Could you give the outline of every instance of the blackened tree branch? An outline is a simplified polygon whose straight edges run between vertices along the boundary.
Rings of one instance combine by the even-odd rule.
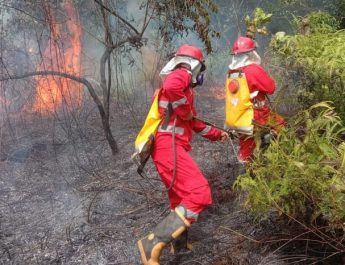
[[[125,24],[131,29],[138,35],[140,34],[136,28],[132,25],[125,19],[118,14],[114,11],[110,9],[110,8],[106,6],[99,0],[93,0],[98,4],[104,9],[116,17]]]
[[[0,81],[16,80],[34,76],[46,76],[50,75],[63,77],[80,83],[86,86],[93,100],[96,104],[100,114],[102,122],[103,129],[107,140],[111,149],[113,156],[118,152],[117,144],[112,134],[109,122],[109,117],[106,113],[101,101],[99,98],[90,82],[85,78],[76,76],[68,73],[53,71],[37,71],[35,72],[31,72],[20,75],[9,76],[5,77],[0,77]]]

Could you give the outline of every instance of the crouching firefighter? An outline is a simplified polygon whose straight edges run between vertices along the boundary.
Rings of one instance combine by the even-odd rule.
[[[171,210],[170,214],[164,219],[144,238],[138,241],[138,246],[143,264],[148,265],[159,265],[159,261],[162,250],[171,242],[184,234],[191,224],[197,220],[199,215],[212,201],[210,187],[207,181],[190,155],[192,134],[194,132],[212,141],[222,141],[228,138],[228,134],[193,118],[197,114],[193,104],[194,96],[193,88],[202,84],[205,67],[202,52],[196,47],[185,44],[178,48],[175,55],[162,70],[160,74],[164,79],[162,87],[157,95],[158,99],[159,112],[163,118],[160,122],[155,137],[151,156],[162,181],[167,189]]]

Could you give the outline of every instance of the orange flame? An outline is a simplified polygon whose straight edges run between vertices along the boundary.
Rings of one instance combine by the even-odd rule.
[[[36,67],[36,71],[54,71],[72,74],[79,77],[81,74],[81,29],[75,8],[71,0],[64,0],[63,4],[66,11],[68,20],[66,24],[68,36],[62,36],[61,31],[61,24],[57,23],[56,19],[52,14],[49,6],[45,7],[50,27],[51,37],[47,46],[43,54],[43,59],[40,64]],[[35,78],[37,82],[36,90],[37,94],[33,106],[33,110],[45,113],[54,112],[64,105],[70,110],[80,106],[82,98],[82,89],[81,85],[69,79],[49,75],[47,76],[40,76]]]

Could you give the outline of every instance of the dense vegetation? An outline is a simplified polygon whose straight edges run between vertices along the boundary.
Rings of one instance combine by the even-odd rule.
[[[314,12],[307,16],[296,20],[298,31],[297,35],[287,35],[283,32],[278,32],[272,40],[271,45],[275,54],[288,67],[292,74],[289,77],[294,79],[296,86],[296,96],[301,107],[307,107],[321,101],[332,101],[341,118],[345,120],[345,100],[343,96],[344,91],[345,69],[345,55],[344,50],[345,34],[344,30],[339,29],[339,22],[333,17],[327,13],[321,12]]]
[[[340,119],[329,105],[324,102],[313,106],[308,110],[300,112],[289,121],[289,126],[283,129],[265,152],[257,151],[254,161],[248,165],[247,173],[236,181],[236,186],[249,192],[245,204],[256,214],[268,214],[273,210],[304,222],[310,222],[321,216],[329,221],[331,228],[341,228],[345,220],[345,181],[344,177],[345,171],[345,144],[339,139],[339,135],[345,130]]]
[[[248,166],[245,174],[240,176],[235,183],[235,187],[243,191],[244,205],[258,218],[272,216],[274,213],[298,224],[305,229],[306,233],[313,232],[334,250],[330,256],[344,252],[345,192],[345,146],[344,139],[345,101],[344,97],[345,73],[345,55],[344,51],[345,31],[342,27],[343,20],[326,12],[316,11],[302,17],[295,16],[291,23],[295,28],[294,34],[287,34],[283,32],[277,32],[270,42],[271,52],[274,63],[283,67],[286,74],[277,79],[280,84],[289,84],[282,93],[290,96],[282,98],[281,103],[294,102],[296,114],[288,118],[288,124],[271,143],[267,151],[256,150],[254,159]]]

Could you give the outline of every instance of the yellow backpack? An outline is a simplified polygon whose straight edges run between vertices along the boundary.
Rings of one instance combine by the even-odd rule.
[[[225,129],[230,130],[234,130],[239,133],[249,135],[253,135],[253,120],[254,116],[253,105],[250,99],[250,92],[248,86],[247,80],[244,73],[240,72],[233,73],[229,73],[225,85],[226,94],[225,99]]]
[[[153,100],[147,116],[145,120],[144,124],[137,136],[135,142],[135,152],[132,156],[132,159],[139,165],[137,170],[139,174],[141,173],[152,152],[154,143],[155,136],[159,125],[163,118],[159,111],[159,97],[161,89],[155,91]]]

